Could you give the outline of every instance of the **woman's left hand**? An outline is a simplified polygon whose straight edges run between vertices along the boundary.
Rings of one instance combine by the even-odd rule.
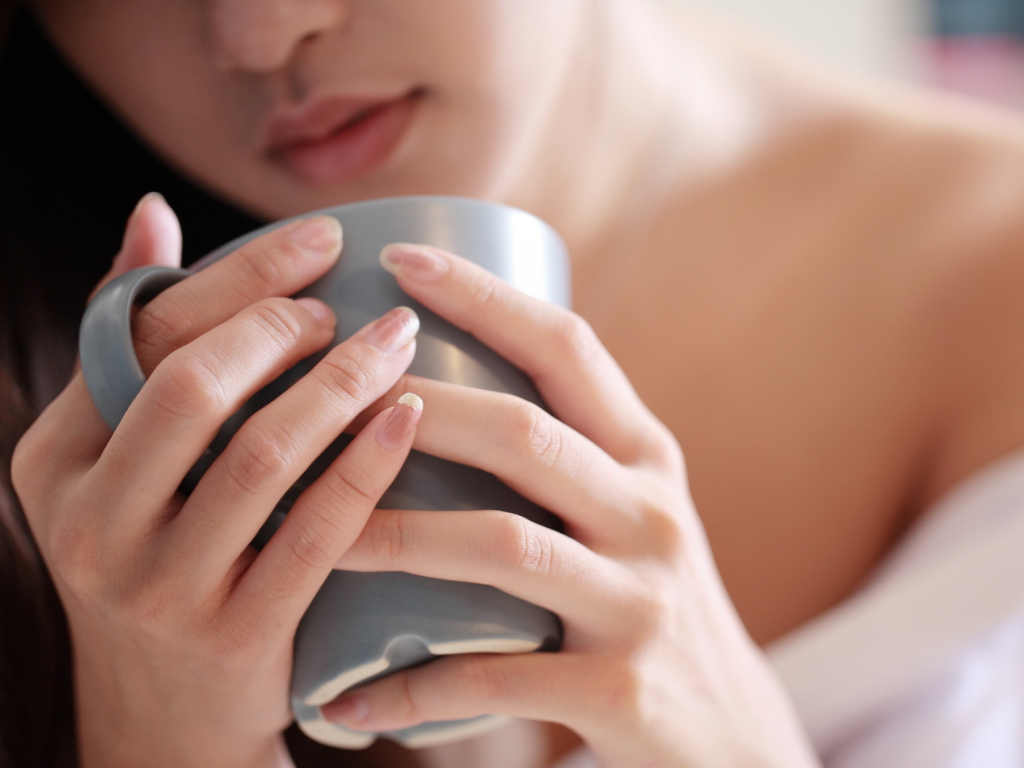
[[[485,343],[529,375],[556,416],[516,397],[413,377],[402,379],[392,392],[418,392],[430,405],[419,424],[416,449],[492,472],[517,491],[558,515],[565,523],[565,535],[502,511],[442,512],[378,510],[337,567],[365,571],[404,571],[431,577],[487,584],[557,613],[565,626],[561,653],[456,655],[384,678],[322,707],[326,717],[358,730],[388,731],[426,722],[496,714],[560,723],[577,732],[605,766],[809,766],[817,764],[782,688],[740,622],[722,586],[689,493],[681,452],[669,431],[646,408],[588,325],[575,314],[526,296],[467,261],[435,249],[403,245],[387,248],[382,260],[409,295]]]

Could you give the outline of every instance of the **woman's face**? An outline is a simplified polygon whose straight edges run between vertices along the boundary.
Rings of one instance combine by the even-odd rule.
[[[572,60],[586,0],[38,0],[36,10],[56,44],[110,105],[157,151],[208,188],[265,217],[280,217],[355,199],[400,194],[442,193],[502,199],[518,182],[559,95]]]

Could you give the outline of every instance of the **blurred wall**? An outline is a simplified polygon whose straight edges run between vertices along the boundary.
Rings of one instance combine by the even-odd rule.
[[[811,57],[853,73],[870,76],[917,78],[919,67],[916,43],[927,26],[927,8],[922,0],[662,0],[665,4],[701,9],[731,18],[751,28],[760,30]]]

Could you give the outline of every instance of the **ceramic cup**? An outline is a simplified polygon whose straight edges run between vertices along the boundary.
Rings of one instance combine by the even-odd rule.
[[[523,652],[558,649],[562,630],[556,615],[489,586],[434,579],[399,572],[367,573],[333,571],[307,611],[296,633],[290,702],[299,725],[312,739],[335,746],[361,749],[380,735],[413,747],[442,743],[481,732],[499,721],[493,717],[430,723],[382,735],[352,731],[323,719],[318,707],[355,686],[442,655],[475,652]],[[344,230],[343,256],[329,272],[300,294],[324,300],[338,314],[336,344],[397,305],[413,306],[422,321],[410,374],[511,394],[543,405],[528,377],[479,342],[411,300],[378,262],[380,249],[393,242],[418,242],[442,248],[476,262],[527,294],[568,307],[569,303],[568,259],[560,239],[548,225],[524,212],[499,204],[449,197],[405,197],[354,203],[318,211],[338,218]],[[131,311],[161,291],[286,220],[241,237],[210,254],[190,270],[151,267],[134,270],[109,283],[88,306],[80,331],[81,366],[90,393],[108,426],[114,430],[145,381],[134,352],[130,324]],[[428,510],[502,509],[554,528],[560,523],[553,515],[521,497],[489,473],[414,451],[380,503],[381,508]],[[229,420],[181,486],[187,494],[244,420],[311,369],[323,353],[304,361],[260,392]],[[259,547],[271,536],[298,495],[321,473],[351,439],[342,435],[283,497],[254,543]]]

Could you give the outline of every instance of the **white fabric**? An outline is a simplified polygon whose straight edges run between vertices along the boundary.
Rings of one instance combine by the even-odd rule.
[[[1017,453],[978,473],[948,495],[928,513],[866,587],[845,602],[776,643],[768,653],[790,693],[812,739],[829,768],[995,768],[1024,766],[1024,453]]]
[[[592,755],[584,748],[580,748],[564,758],[552,768],[599,768],[598,764]]]
[[[1024,768],[1024,452],[1014,454],[972,476],[929,511],[863,589],[843,603],[775,643],[768,652],[827,768]],[[556,768],[596,768],[594,759],[580,750]]]

